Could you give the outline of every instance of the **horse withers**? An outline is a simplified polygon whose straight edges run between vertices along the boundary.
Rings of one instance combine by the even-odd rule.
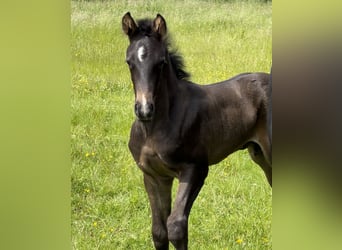
[[[208,166],[219,162],[235,151],[247,148],[252,158],[264,171],[268,181],[272,183],[270,120],[271,90],[270,75],[265,73],[243,73],[223,82],[207,85],[198,85],[189,81],[189,75],[184,69],[182,57],[170,49],[170,43],[167,34],[167,27],[164,18],[158,14],[154,20],[146,19],[135,22],[128,11],[122,18],[122,29],[129,39],[129,45],[126,54],[126,60],[129,67],[134,88],[135,98],[134,108],[136,119],[131,128],[129,147],[135,161],[143,173],[145,186],[149,199],[152,212],[152,233],[155,249],[168,249],[170,240],[176,249],[187,249],[188,243],[188,219],[192,205],[201,189],[208,172]],[[171,212],[171,190],[174,178],[178,178],[179,184],[174,205]]]

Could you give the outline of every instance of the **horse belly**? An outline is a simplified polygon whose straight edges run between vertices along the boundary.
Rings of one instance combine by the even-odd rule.
[[[210,165],[216,164],[218,163],[224,159],[229,155],[238,149],[235,148],[237,147],[232,147],[234,146],[228,144],[224,144],[218,148],[216,147],[215,149],[211,150],[209,150],[208,157],[209,166]]]
[[[231,154],[240,149],[241,149],[248,140],[252,132],[254,122],[254,118],[249,117],[245,114],[240,113],[234,116],[238,118],[233,122],[230,118],[232,117],[231,112],[228,118],[223,121],[222,120],[220,125],[213,126],[212,133],[208,133],[208,142],[205,144],[208,145],[208,155],[209,165],[215,164],[221,161]],[[240,118],[244,116],[244,119]]]

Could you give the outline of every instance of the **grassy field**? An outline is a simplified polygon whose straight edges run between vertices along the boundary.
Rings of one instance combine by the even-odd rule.
[[[71,43],[72,61],[71,126],[72,188],[71,193],[72,209],[72,249],[154,249],[150,232],[151,228],[149,203],[142,183],[142,174],[133,161],[127,146],[130,126],[134,119],[133,108],[134,97],[128,69],[125,63],[125,51],[129,42],[121,30],[121,17],[129,10],[134,18],[153,17],[160,12],[165,18],[175,46],[183,54],[187,70],[192,74],[192,81],[202,84],[223,80],[242,72],[259,71],[269,72],[272,59],[272,7],[270,3],[247,2],[201,1],[103,1],[99,2],[71,1]],[[232,155],[221,163],[211,167],[207,180],[193,207],[189,223],[189,249],[249,249],[256,250],[272,248],[271,224],[272,212],[272,191],[259,167],[250,160],[247,151],[241,151]]]

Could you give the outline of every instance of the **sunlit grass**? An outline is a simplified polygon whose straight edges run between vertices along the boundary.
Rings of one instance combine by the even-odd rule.
[[[242,72],[251,71],[260,71],[269,72],[271,64],[271,4],[241,2],[231,3],[214,3],[210,1],[152,1],[100,2],[73,1],[71,20],[72,85],[71,98],[71,148],[72,168],[71,172],[72,188],[72,249],[152,249],[150,213],[148,200],[143,185],[141,172],[135,165],[127,147],[130,126],[134,118],[132,104],[134,99],[129,72],[125,63],[125,52],[128,42],[121,30],[121,17],[129,10],[134,18],[153,17],[158,13],[162,14],[165,18],[175,46],[183,54],[187,69],[192,75],[192,80],[202,84],[220,81]],[[272,241],[271,233],[272,197],[271,191],[261,170],[250,160],[247,152],[241,151],[231,156],[216,166],[212,166],[204,186],[192,209],[189,225],[189,249],[271,249]]]

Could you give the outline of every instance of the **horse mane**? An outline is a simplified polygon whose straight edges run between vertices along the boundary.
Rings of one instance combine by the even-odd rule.
[[[171,41],[171,39],[169,35],[165,35],[167,36],[163,37],[163,41],[166,45],[170,59],[171,64],[174,71],[178,80],[189,80],[191,75],[185,70],[185,66],[183,57],[177,50],[172,48]],[[153,32],[152,25],[153,27],[153,23],[152,19],[141,19],[137,21],[138,31],[137,29],[137,34],[150,37],[151,36],[156,36],[157,34]]]
[[[184,61],[183,56],[176,51],[172,51],[168,53],[170,58],[171,64],[174,70],[176,75],[179,80],[189,80],[191,76],[185,69]]]

